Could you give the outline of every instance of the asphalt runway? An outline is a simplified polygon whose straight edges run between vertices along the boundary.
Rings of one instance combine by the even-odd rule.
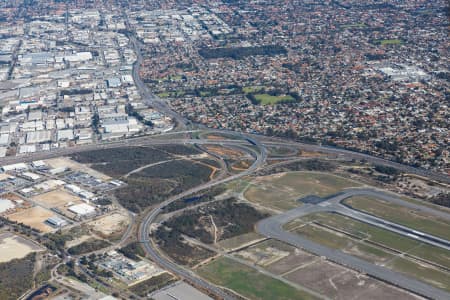
[[[392,201],[398,204],[404,204],[410,207],[419,208],[423,211],[450,219],[450,215],[441,211],[407,202],[392,195],[380,191],[369,189],[352,189],[338,194],[327,200],[316,205],[312,204],[306,204],[281,214],[270,217],[261,221],[257,225],[257,231],[266,236],[305,250],[319,256],[325,257],[331,261],[391,284],[402,288],[417,294],[431,299],[446,300],[450,299],[450,293],[404,275],[380,266],[374,264],[334,249],[329,248],[292,233],[286,231],[282,228],[284,224],[301,217],[312,213],[323,212],[335,212],[359,219],[364,222],[396,232],[409,237],[414,230],[391,222],[352,210],[340,204],[345,199],[357,195],[376,196],[388,201]],[[415,239],[429,243],[436,242],[439,246],[447,249],[449,241],[438,238],[438,242],[434,240],[436,237],[420,232],[419,235],[416,230]]]

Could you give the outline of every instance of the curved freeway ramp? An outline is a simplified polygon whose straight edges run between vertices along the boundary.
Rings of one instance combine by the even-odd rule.
[[[235,180],[241,177],[249,175],[263,165],[267,157],[267,150],[258,141],[254,140],[247,141],[252,145],[257,147],[259,151],[248,149],[254,154],[256,158],[252,165],[247,170],[235,175],[222,179],[215,180],[199,186],[172,197],[161,203],[146,215],[141,224],[139,230],[139,240],[142,244],[145,251],[153,261],[161,266],[195,285],[211,292],[224,299],[234,299],[231,295],[215,285],[204,280],[191,271],[174,263],[160,253],[155,245],[149,240],[150,234],[149,230],[152,223],[154,223],[157,217],[161,213],[162,208],[177,200],[209,188]]]

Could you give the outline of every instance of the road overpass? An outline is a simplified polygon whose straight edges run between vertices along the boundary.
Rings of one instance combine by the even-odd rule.
[[[259,141],[253,140],[246,140],[250,145],[258,147],[258,150],[254,150],[248,149],[256,158],[252,165],[246,170],[242,172],[223,179],[215,180],[191,189],[180,194],[172,197],[159,204],[148,213],[144,218],[139,229],[139,239],[149,257],[155,262],[162,267],[187,280],[197,286],[199,286],[210,291],[224,299],[232,299],[234,298],[218,287],[204,280],[191,271],[179,265],[174,263],[159,252],[159,251],[149,238],[150,234],[150,225],[155,222],[156,219],[164,207],[179,199],[183,198],[218,185],[226,183],[251,174],[263,165],[267,157],[267,152],[264,146],[259,143]]]

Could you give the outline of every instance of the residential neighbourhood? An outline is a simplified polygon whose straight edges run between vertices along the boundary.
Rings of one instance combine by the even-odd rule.
[[[442,9],[444,1],[415,1],[399,4],[382,4],[377,1],[322,1],[288,1],[238,1],[228,5],[221,5],[220,1],[206,7],[200,3],[181,9],[170,8],[132,13],[131,22],[148,53],[142,70],[152,90],[162,98],[169,101],[174,109],[191,120],[211,127],[289,137],[308,142],[321,143],[369,153],[413,165],[445,172],[449,171],[448,150],[449,137],[448,76],[448,14]],[[256,53],[257,48],[270,45],[282,46],[286,52],[238,56],[246,49]],[[230,53],[220,53],[225,47]]]
[[[129,300],[245,300],[450,299],[450,45],[449,41],[450,9],[448,0],[257,0],[0,0],[0,300]]]

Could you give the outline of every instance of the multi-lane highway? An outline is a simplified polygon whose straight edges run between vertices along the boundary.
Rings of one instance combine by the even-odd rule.
[[[142,221],[139,231],[139,239],[150,258],[158,264],[197,286],[204,288],[225,299],[233,299],[230,295],[218,287],[202,279],[191,271],[179,265],[172,262],[162,255],[154,245],[150,239],[150,225],[155,222],[156,219],[164,207],[177,200],[187,196],[191,195],[218,185],[226,183],[251,174],[259,168],[265,162],[267,155],[266,149],[258,141],[250,139],[249,143],[258,147],[259,151],[249,149],[256,158],[253,164],[246,170],[242,172],[223,179],[214,180],[179,194],[170,198],[153,208]]]
[[[246,134],[257,140],[264,141],[278,145],[286,145],[301,146],[304,150],[311,151],[318,151],[330,154],[334,154],[344,156],[351,159],[366,160],[371,163],[385,165],[393,167],[403,172],[415,174],[426,177],[445,182],[450,184],[450,177],[445,174],[434,172],[420,168],[416,168],[381,158],[358,152],[351,151],[329,146],[314,145],[298,143],[279,138],[269,138],[259,135]],[[175,120],[178,130],[187,130],[191,122],[170,108],[167,102],[161,99],[156,95],[151,92],[140,76],[140,70],[143,60],[141,44],[133,35],[129,38],[137,55],[137,59],[133,66],[132,75],[135,83],[144,101],[150,106],[171,117]],[[223,129],[219,132],[235,134],[236,136],[236,132]],[[132,32],[133,28],[127,28]]]
[[[137,55],[137,59],[133,65],[132,75],[135,83],[140,93],[142,98],[146,104],[152,107],[162,113],[172,118],[176,122],[176,126],[181,130],[186,129],[189,123],[186,119],[169,108],[168,104],[150,91],[146,84],[142,80],[140,76],[140,68],[143,61],[143,57],[141,51],[141,45],[139,41],[133,36],[129,37],[131,42]]]
[[[370,189],[350,189],[339,194],[318,204],[305,204],[282,214],[276,215],[263,220],[257,224],[257,231],[265,236],[279,240],[317,255],[325,257],[329,260],[366,274],[392,284],[403,288],[420,295],[433,299],[450,299],[450,293],[409,277],[350,255],[338,250],[332,249],[311,241],[298,235],[284,230],[283,225],[293,220],[309,214],[321,212],[333,212],[343,214],[369,224],[387,229],[415,239],[448,249],[448,241],[422,232],[418,232],[412,229],[366,214],[351,209],[342,205],[341,201],[350,197],[358,195],[374,196],[400,204],[432,214],[450,219],[450,215],[445,212],[407,202],[393,195],[385,193],[381,191]],[[415,232],[415,235],[411,235],[410,232]]]
[[[139,239],[148,255],[159,265],[198,286],[212,292],[225,299],[231,299],[230,295],[220,288],[200,278],[191,271],[174,263],[161,254],[149,238],[151,225],[155,222],[163,207],[179,199],[221,184],[252,174],[263,165],[267,157],[266,146],[288,146],[307,151],[324,153],[349,159],[364,160],[373,164],[379,164],[393,167],[403,172],[415,174],[450,184],[450,177],[444,174],[407,166],[391,161],[361,153],[326,146],[305,144],[278,138],[271,138],[258,135],[244,134],[227,130],[187,130],[190,122],[169,108],[167,103],[153,94],[144,83],[140,76],[140,69],[143,59],[141,52],[141,44],[131,35],[130,40],[134,47],[137,55],[137,60],[133,66],[132,74],[136,85],[143,99],[148,105],[173,118],[177,126],[178,133],[190,133],[197,132],[222,133],[236,137],[219,140],[195,139],[157,139],[150,136],[144,136],[116,141],[97,143],[18,156],[1,158],[0,165],[31,161],[69,155],[79,152],[128,146],[139,146],[173,144],[210,144],[240,147],[247,145],[247,149],[255,156],[255,160],[251,167],[241,173],[225,178],[220,178],[189,190],[168,199],[151,210],[143,219],[139,228]],[[348,196],[356,195],[364,190],[350,190],[327,201],[328,205],[307,205],[267,219],[258,224],[258,231],[269,237],[275,238],[311,252],[324,256],[333,261],[427,297],[438,299],[450,299],[450,294],[418,281],[335,250],[319,245],[301,237],[283,230],[281,225],[303,215],[319,211],[336,211],[375,225],[404,234],[408,234],[409,229],[344,207],[339,203]],[[426,242],[439,244],[445,247],[447,241],[431,236],[409,232]],[[370,190],[365,194],[375,193],[379,197],[390,197],[389,202],[400,203],[401,199]],[[401,203],[409,207],[429,212],[431,208],[423,207],[417,207],[411,203]],[[439,216],[449,216],[442,212],[434,211]]]
[[[139,238],[150,257],[163,267],[199,286],[208,290],[223,298],[227,299],[231,297],[221,289],[200,278],[190,271],[170,261],[160,253],[149,238],[149,229],[151,224],[155,222],[163,207],[181,198],[229,181],[251,174],[264,164],[267,155],[265,145],[288,145],[309,151],[316,151],[359,160],[363,159],[371,163],[390,166],[406,172],[428,177],[445,182],[450,184],[450,178],[446,175],[406,166],[390,161],[364,154],[335,148],[316,145],[301,144],[279,139],[272,139],[256,135],[245,135],[224,130],[219,132],[231,134],[245,140],[237,141],[226,140],[218,143],[225,145],[229,145],[237,143],[249,142],[258,149],[255,162],[248,170],[237,175],[211,182],[192,189],[165,201],[148,213],[141,224],[139,232]],[[449,298],[447,293],[406,277],[400,276],[396,273],[361,260],[329,249],[306,240],[299,241],[296,235],[284,232],[281,228],[282,221],[275,228],[269,218],[258,226],[260,230],[274,236],[278,234],[290,241],[296,246],[305,248],[305,245],[310,245],[309,249],[319,252],[328,257],[326,253],[337,262],[350,266],[374,276],[410,290],[422,295],[431,295],[435,298],[440,299]],[[132,38],[132,42],[139,57],[133,69],[133,75],[135,82],[143,97],[148,104],[174,118],[179,128],[186,129],[188,121],[170,109],[167,104],[153,95],[142,81],[139,75],[139,69],[142,59],[140,44],[136,39]],[[284,214],[274,219],[281,221],[285,218]],[[198,139],[190,142],[197,143]]]
[[[161,145],[166,144],[203,144],[207,143],[211,144],[228,145],[243,145],[248,144],[247,137],[254,141],[258,141],[259,144],[267,147],[272,146],[283,146],[294,147],[301,150],[313,152],[319,152],[329,155],[333,155],[347,159],[364,160],[372,164],[378,164],[392,167],[406,173],[415,174],[446,183],[450,183],[450,177],[444,174],[400,164],[387,160],[361,153],[354,152],[337,148],[326,147],[318,145],[305,144],[282,139],[276,139],[268,137],[256,135],[250,135],[226,130],[208,129],[201,129],[197,130],[188,130],[161,134],[157,137],[175,135],[184,133],[191,134],[200,132],[226,134],[237,139],[225,138],[222,140],[214,140],[192,139],[188,138],[184,139],[177,138],[173,139],[161,139],[146,135],[113,141],[98,142],[96,143],[65,148],[55,148],[49,151],[44,151],[8,157],[0,158],[0,165],[17,163],[70,155],[77,152],[90,151],[101,149],[116,148],[127,146]]]

